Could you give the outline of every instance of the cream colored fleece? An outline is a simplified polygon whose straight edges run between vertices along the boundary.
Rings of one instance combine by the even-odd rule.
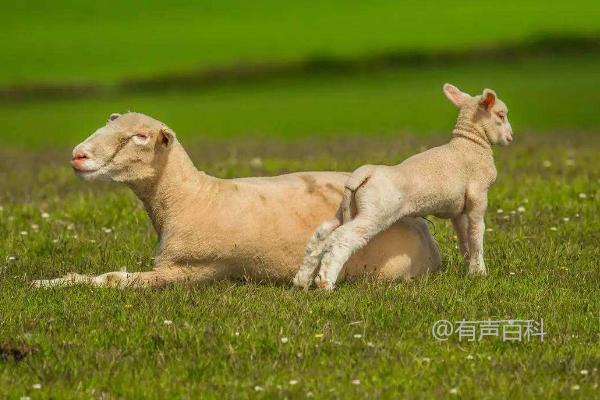
[[[141,200],[158,234],[159,243],[153,271],[144,272],[110,272],[93,278],[73,273],[63,278],[35,282],[37,286],[46,287],[80,282],[121,287],[131,285],[158,285],[178,281],[209,281],[232,278],[289,282],[300,265],[308,238],[321,221],[334,215],[342,196],[343,186],[349,174],[337,172],[305,172],[272,177],[229,179],[217,179],[197,170],[172,131],[162,123],[142,114],[111,115],[111,121],[74,149],[73,165],[77,173],[87,179],[105,179],[126,183]],[[440,264],[439,253],[425,223],[419,219],[408,218],[392,225],[351,258],[347,265],[347,276],[356,277],[368,272],[382,278],[410,277],[437,270]]]
[[[318,287],[332,290],[340,272],[349,258],[382,231],[403,218],[433,215],[452,219],[459,241],[461,251],[469,265],[470,272],[476,274],[486,274],[483,253],[484,216],[487,206],[487,191],[497,177],[491,146],[497,143],[508,145],[512,140],[512,129],[507,118],[507,109],[504,103],[498,99],[493,91],[486,89],[481,96],[472,97],[446,83],[444,90],[449,99],[460,108],[452,139],[446,144],[413,156],[396,166],[364,166],[355,171],[345,184],[345,192],[340,212],[344,217],[343,221],[328,220],[318,229],[308,247],[303,264],[294,281],[295,286],[309,288],[313,277]]]

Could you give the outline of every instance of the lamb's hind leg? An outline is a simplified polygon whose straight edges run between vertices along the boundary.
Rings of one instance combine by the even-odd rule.
[[[372,238],[382,231],[386,229],[398,219],[392,216],[387,216],[381,213],[370,216],[366,213],[362,214],[359,213],[355,219],[341,226],[329,236],[326,243],[321,262],[321,267],[319,272],[315,278],[315,284],[322,289],[332,290],[334,286],[339,274],[347,260],[358,250],[368,243]]]
[[[317,272],[318,267],[322,257],[323,249],[327,239],[331,233],[341,225],[341,218],[337,217],[326,221],[321,224],[313,234],[308,241],[303,262],[293,281],[294,286],[301,289],[307,290],[312,282]]]

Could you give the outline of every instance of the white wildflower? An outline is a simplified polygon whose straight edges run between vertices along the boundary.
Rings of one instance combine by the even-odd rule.
[[[581,375],[588,375],[588,370],[584,369],[583,368],[580,372]]]
[[[112,232],[112,229],[106,227],[102,227],[102,231],[107,234],[108,234]]]
[[[263,162],[261,158],[259,157],[255,157],[250,160],[250,166],[254,168],[262,168],[263,166]]]
[[[525,207],[521,206],[520,205],[517,209],[518,212],[520,213],[524,213],[526,211]]]
[[[553,226],[549,228],[551,229],[549,230],[553,231],[557,231],[558,230],[557,227]]]
[[[171,320],[164,320],[164,324],[166,325],[170,325],[174,322]]]
[[[586,199],[587,197],[586,193],[582,193],[584,192],[580,193],[578,194],[580,195],[578,195],[580,199]]]
[[[563,220],[565,222],[569,222],[570,220],[570,218],[568,217],[564,217]]]
[[[23,236],[29,235],[28,234],[28,232],[26,231],[22,231],[19,233]]]
[[[362,334],[354,334],[353,337],[357,339],[358,339],[362,338]]]
[[[362,382],[358,379],[354,379],[353,381],[352,379],[352,384],[355,385],[360,385],[361,383]]]
[[[41,218],[46,219],[48,219],[50,217],[49,213],[45,212],[42,212],[41,214]]]
[[[451,388],[449,391],[450,394],[456,394],[458,393],[458,389],[456,388]]]
[[[472,355],[470,354],[466,356],[466,359],[471,360],[473,360],[475,357]]]
[[[497,208],[497,213],[500,214],[501,214],[505,211],[503,209],[499,208],[498,210]]]
[[[574,391],[576,391],[580,390],[580,386],[576,384],[574,385],[572,385],[571,389]]]
[[[254,385],[254,389],[257,393],[258,392],[264,391],[264,388],[260,386],[256,385],[255,387]]]
[[[33,383],[32,388],[38,390],[42,388],[42,385],[38,383],[34,384]]]
[[[280,339],[281,343],[284,344],[288,343],[289,339],[287,337],[283,337],[281,338]]]
[[[298,384],[298,380],[293,380],[295,379],[289,381],[290,386],[291,385],[295,385]]]

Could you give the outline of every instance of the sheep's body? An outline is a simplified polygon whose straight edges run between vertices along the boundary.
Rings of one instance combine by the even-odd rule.
[[[311,241],[303,264],[294,281],[295,286],[307,288],[316,273],[315,282],[321,288],[332,289],[342,268],[349,257],[379,233],[403,218],[433,215],[452,219],[459,241],[461,253],[469,263],[469,272],[476,274],[487,274],[483,258],[484,215],[487,207],[487,192],[497,177],[491,146],[501,136],[490,138],[492,126],[486,126],[492,119],[487,115],[496,101],[494,93],[493,102],[485,112],[480,108],[480,98],[465,98],[460,102],[461,110],[452,139],[448,144],[434,148],[413,156],[396,166],[378,166],[368,165],[357,169],[347,181],[340,212],[343,216],[343,224],[336,224],[329,219],[320,228],[319,240]],[[510,126],[506,120],[508,132],[498,132],[506,137],[508,142],[513,141]],[[499,112],[506,113],[505,106],[498,101]],[[319,260],[321,265],[317,275],[316,270],[319,266]]]
[[[155,260],[155,269],[147,272],[112,272],[95,277],[71,274],[63,278],[36,282],[38,286],[61,285],[80,282],[102,285],[122,286],[133,285],[156,285],[177,281],[210,281],[218,279],[235,278],[289,282],[300,265],[307,239],[320,222],[334,215],[342,196],[343,186],[349,174],[336,172],[309,172],[262,178],[218,179],[197,171],[181,145],[175,140],[170,144],[168,157],[161,159],[159,170],[152,178],[130,179],[126,182],[143,202],[158,234],[160,243]],[[440,264],[439,253],[424,221],[419,219],[407,219],[393,225],[376,237],[371,244],[355,254],[347,263],[347,276],[354,277],[370,272],[381,278],[406,278],[437,270]],[[127,114],[118,119],[125,124]]]

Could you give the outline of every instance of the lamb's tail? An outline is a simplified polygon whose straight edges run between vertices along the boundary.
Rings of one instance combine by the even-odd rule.
[[[371,176],[373,166],[367,165],[356,170],[349,178],[345,184],[345,186],[341,204],[343,223],[350,221],[353,217],[352,213],[355,208],[356,210],[355,197],[356,191],[366,183]]]

